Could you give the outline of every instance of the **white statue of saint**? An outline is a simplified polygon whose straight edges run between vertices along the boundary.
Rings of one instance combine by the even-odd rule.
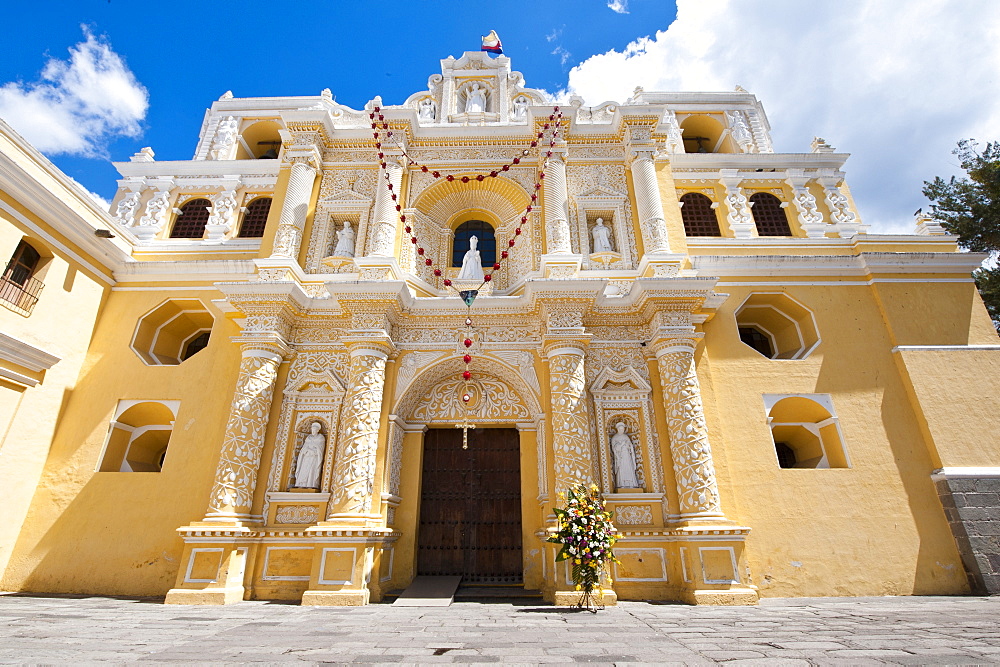
[[[486,111],[486,99],[485,90],[481,88],[478,83],[474,83],[467,93],[466,106],[466,113],[480,113]]]
[[[637,478],[634,446],[631,437],[625,433],[625,424],[619,421],[616,425],[617,432],[613,434],[610,441],[613,457],[614,473],[616,488],[639,488],[640,485]]]
[[[336,257],[354,257],[355,239],[355,233],[349,221],[344,221],[342,229],[337,232],[337,242],[332,255]]]
[[[529,102],[525,95],[520,95],[514,101],[514,109],[513,120],[522,120],[525,118]]]
[[[322,425],[318,422],[312,422],[310,429],[311,433],[305,439],[299,451],[296,463],[294,487],[318,489],[320,485],[320,477],[326,442],[326,437],[319,433]]]
[[[436,105],[433,99],[429,98],[424,98],[420,104],[419,115],[420,119],[427,120],[434,120],[436,115]]]
[[[596,222],[596,226],[592,229],[593,247],[593,253],[608,252],[613,252],[610,236],[610,228],[604,225],[603,218],[598,217]]]
[[[470,248],[464,256],[462,266],[457,279],[462,280],[483,280],[484,274],[481,263],[480,254],[477,249],[478,239],[475,235],[470,237]]]

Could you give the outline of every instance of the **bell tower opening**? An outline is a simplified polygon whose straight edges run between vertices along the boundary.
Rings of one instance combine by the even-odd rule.
[[[425,433],[418,542],[417,575],[461,576],[464,584],[522,584],[523,577],[521,494],[519,432],[512,428],[480,428],[469,433],[469,449],[462,449],[463,435],[460,428],[431,428]]]

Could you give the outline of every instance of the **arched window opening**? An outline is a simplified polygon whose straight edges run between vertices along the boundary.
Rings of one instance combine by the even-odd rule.
[[[238,238],[259,238],[263,236],[272,201],[270,197],[260,197],[250,202],[246,208],[238,235]]]
[[[685,153],[729,153],[736,152],[733,141],[726,133],[724,137],[725,128],[718,118],[708,114],[694,114],[683,119],[680,123]]]
[[[686,236],[721,237],[716,211],[712,207],[712,202],[710,198],[700,193],[686,193],[679,198],[682,203],[681,214]]]
[[[187,360],[195,354],[203,349],[208,345],[210,337],[210,331],[204,331],[189,341],[184,345],[181,357],[181,361]]]
[[[0,300],[18,312],[27,315],[36,303],[41,290],[45,286],[42,282],[34,277],[41,258],[40,252],[24,240],[20,241],[7,265],[0,282]]]
[[[170,238],[203,238],[205,231],[205,227],[209,219],[211,202],[206,199],[195,199],[185,203],[180,209],[170,234]]]
[[[771,193],[759,192],[750,196],[751,209],[759,236],[792,236],[785,211],[781,206],[781,201]]]
[[[455,231],[453,244],[452,267],[461,267],[466,253],[470,248],[470,240],[472,236],[476,236],[478,240],[477,249],[480,254],[481,263],[483,267],[492,267],[496,260],[496,245],[494,228],[489,223],[481,220],[470,220],[462,223]]]
[[[834,413],[831,399],[828,394],[795,394],[789,395],[763,394],[764,401],[772,436],[777,462],[780,468],[850,468],[840,429],[839,422]]]
[[[282,143],[280,135],[281,125],[273,120],[263,120],[254,123],[244,128],[241,134],[241,141],[237,153],[236,159],[278,159]]]
[[[121,400],[112,421],[98,468],[98,472],[160,472],[163,468],[179,402],[174,400],[159,401]]]

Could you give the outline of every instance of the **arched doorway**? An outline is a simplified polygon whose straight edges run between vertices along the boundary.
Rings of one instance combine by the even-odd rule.
[[[401,543],[412,543],[412,552],[401,544],[401,553],[412,553],[412,575],[461,576],[464,584],[522,584],[537,586],[541,563],[529,562],[529,548],[540,525],[540,512],[532,511],[530,499],[537,495],[539,472],[537,439],[538,397],[514,369],[495,360],[477,357],[476,395],[467,414],[459,397],[462,358],[448,360],[416,375],[398,395],[395,412],[404,418],[412,438],[400,450],[409,452],[399,464],[405,477],[413,478],[412,493],[403,493],[400,516],[413,516],[409,523],[395,526],[402,534]],[[403,505],[413,502],[412,514]],[[463,433],[462,422],[468,423],[467,435]],[[462,448],[466,436],[468,449]]]

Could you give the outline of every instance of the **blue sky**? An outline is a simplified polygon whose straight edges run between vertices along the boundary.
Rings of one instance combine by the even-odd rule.
[[[624,13],[609,8],[606,1],[573,2],[573,11],[541,11],[551,6],[535,2],[449,3],[439,2],[363,2],[267,3],[254,1],[174,2],[143,6],[122,0],[79,0],[63,2],[17,3],[8,8],[7,24],[19,26],[5,35],[5,57],[0,60],[0,82],[34,83],[49,59],[67,60],[69,48],[85,39],[81,24],[108,43],[148,93],[149,106],[139,136],[112,138],[106,145],[106,156],[81,157],[48,151],[49,157],[67,173],[107,200],[114,196],[117,174],[109,160],[125,160],[142,146],[152,146],[158,159],[191,159],[205,108],[229,88],[237,96],[315,95],[328,86],[339,102],[358,108],[377,94],[388,103],[400,103],[411,93],[425,88],[428,76],[440,72],[439,59],[480,47],[480,36],[496,29],[515,68],[523,73],[529,86],[554,90],[565,88],[570,67],[594,54],[623,48],[636,39],[666,29],[674,18],[675,6],[663,0],[630,0]]]
[[[874,233],[911,233],[914,210],[927,204],[920,191],[924,180],[959,171],[951,151],[959,139],[996,140],[1000,131],[1000,3],[959,0],[851,0],[589,0],[554,4],[535,2],[452,3],[424,1],[265,3],[256,0],[146,3],[111,0],[43,1],[8,6],[3,56],[0,60],[0,116],[73,177],[105,200],[113,196],[118,175],[110,160],[125,160],[141,146],[151,146],[159,159],[191,159],[205,108],[229,88],[236,96],[311,95],[329,87],[341,103],[357,108],[376,95],[393,104],[426,87],[427,77],[439,71],[439,59],[478,49],[480,36],[496,29],[515,68],[524,74],[527,85],[559,94],[579,94],[589,104],[625,100],[636,86],[663,91],[721,91],[740,85],[760,98],[769,117],[776,152],[807,152],[815,135],[851,156],[845,170],[862,217]]]

